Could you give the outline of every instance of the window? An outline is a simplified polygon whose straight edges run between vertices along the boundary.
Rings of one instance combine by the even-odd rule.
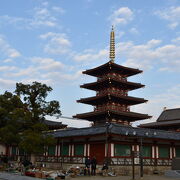
[[[61,151],[61,155],[66,156],[70,155],[69,154],[69,145],[63,145]]]
[[[159,158],[169,158],[169,148],[167,147],[159,147]]]
[[[143,146],[142,151],[143,158],[144,157],[151,157],[151,146]]]
[[[12,146],[12,152],[11,150],[12,154],[12,155],[16,155],[16,147]]]
[[[75,155],[79,156],[83,156],[84,154],[84,145],[82,144],[77,144],[79,145],[75,145],[75,147],[74,151]]]
[[[115,144],[114,151],[115,149],[115,154],[114,152],[115,156],[130,156],[131,154],[131,146],[129,145],[127,145]]]
[[[180,157],[180,147],[177,147],[175,148],[176,152],[176,157]]]
[[[55,156],[56,146],[52,146],[48,147],[48,155],[51,156]]]

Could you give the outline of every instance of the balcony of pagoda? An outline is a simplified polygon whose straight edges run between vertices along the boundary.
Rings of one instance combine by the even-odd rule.
[[[127,78],[126,77],[116,73],[107,73],[109,74],[105,74],[100,77],[97,78],[97,81],[101,81],[105,79],[111,78],[119,80],[125,82],[127,82]]]
[[[114,88],[107,88],[103,90],[101,90],[96,92],[96,95],[99,96],[110,94],[124,96],[128,96],[128,94],[127,90],[118,89]]]
[[[95,113],[96,112],[101,111],[112,110],[126,112],[130,112],[130,107],[124,105],[120,106],[119,104],[114,105],[114,104],[110,105],[99,105],[95,107],[94,108]]]

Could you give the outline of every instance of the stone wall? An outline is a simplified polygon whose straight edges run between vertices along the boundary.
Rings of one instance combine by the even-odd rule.
[[[167,170],[169,170],[172,168],[169,166],[155,166],[157,167],[151,166],[144,166],[143,169],[144,174],[165,174],[163,173]],[[128,176],[132,175],[132,166],[109,166],[109,170],[112,171],[114,171],[117,175],[121,175]],[[59,163],[44,163],[45,167],[49,169],[62,169],[61,164]],[[77,164],[63,163],[62,165],[65,170],[69,169],[71,167],[84,167],[84,164]],[[135,166],[135,174],[138,175],[140,174],[140,166]],[[102,165],[97,165],[97,170],[98,172],[101,171],[102,167]],[[40,165],[40,163],[37,163],[37,165]]]

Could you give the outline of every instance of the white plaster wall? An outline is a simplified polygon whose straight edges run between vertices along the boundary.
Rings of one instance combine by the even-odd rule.
[[[71,145],[72,151],[71,149],[72,155],[73,157],[74,155],[74,145]]]
[[[6,147],[5,146],[0,144],[0,154],[1,154],[5,155],[6,153]]]
[[[155,146],[152,146],[152,158],[155,158]]]
[[[87,146],[88,145],[84,144],[84,156],[87,156],[86,153]]]
[[[111,157],[115,156],[114,155],[114,143],[111,143]]]
[[[170,147],[170,157],[172,160],[172,156],[173,150],[172,152],[172,147]]]

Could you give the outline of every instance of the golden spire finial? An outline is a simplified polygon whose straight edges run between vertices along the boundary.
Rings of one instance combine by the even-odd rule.
[[[110,35],[110,52],[109,57],[111,62],[114,62],[115,56],[115,37],[114,28],[112,25],[112,29]]]

